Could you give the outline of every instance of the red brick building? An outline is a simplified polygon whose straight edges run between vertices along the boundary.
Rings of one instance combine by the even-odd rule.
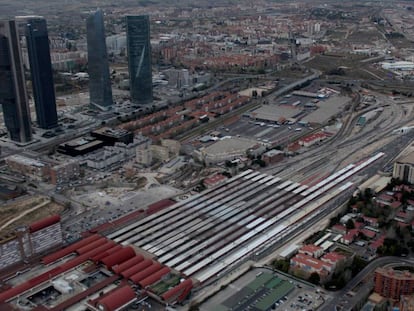
[[[374,291],[384,297],[396,300],[399,300],[401,295],[409,295],[414,293],[414,274],[408,271],[396,270],[389,268],[379,268],[375,270],[374,283]]]
[[[263,154],[262,158],[263,160],[267,165],[276,163],[282,161],[284,157],[284,153],[282,151],[274,149],[273,149]]]
[[[314,245],[315,244],[309,244],[302,246],[298,251],[299,253],[314,257],[314,258],[318,258],[323,255],[324,251],[322,247]]]

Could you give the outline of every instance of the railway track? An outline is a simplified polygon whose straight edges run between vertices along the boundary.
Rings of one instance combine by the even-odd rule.
[[[209,131],[214,129],[219,126],[223,125],[227,121],[239,116],[247,111],[255,108],[261,105],[261,103],[255,101],[245,105],[222,116],[206,123],[205,125],[199,126],[187,132],[183,135],[176,138],[182,143],[185,143],[190,141],[201,134]]]

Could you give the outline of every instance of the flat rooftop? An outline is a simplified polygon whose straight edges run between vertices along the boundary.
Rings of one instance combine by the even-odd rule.
[[[401,163],[413,165],[414,163],[414,152],[412,152],[407,155],[403,156],[398,159],[397,158],[397,163]]]
[[[253,119],[261,120],[265,120],[275,122],[279,121],[282,118],[288,119],[294,117],[301,113],[302,109],[289,105],[276,105],[271,104],[267,105],[264,105],[250,112],[249,116]]]
[[[316,105],[318,109],[304,117],[302,120],[303,121],[311,123],[317,123],[322,124],[329,120],[332,117],[336,115],[342,111],[347,103],[351,100],[347,97],[339,96],[332,96],[327,99],[319,101]]]
[[[240,152],[244,153],[248,149],[253,147],[259,143],[255,140],[244,138],[232,137],[230,138],[226,138],[218,141],[203,149],[202,152],[206,154],[214,155],[225,154],[231,154]]]
[[[127,130],[119,128],[115,128],[115,129],[107,127],[103,127],[103,128],[93,131],[93,133],[105,135],[110,137],[119,138],[124,136],[125,135],[131,134],[131,132]]]

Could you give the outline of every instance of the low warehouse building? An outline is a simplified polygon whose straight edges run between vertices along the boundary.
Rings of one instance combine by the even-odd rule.
[[[233,160],[242,156],[246,156],[247,150],[257,145],[257,142],[253,140],[242,138],[237,138],[231,137],[216,142],[208,147],[200,149],[200,150],[195,152],[195,156],[201,161],[208,165],[212,165],[229,160]]]

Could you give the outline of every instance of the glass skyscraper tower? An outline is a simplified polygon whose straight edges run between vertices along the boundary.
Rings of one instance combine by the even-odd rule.
[[[44,129],[48,129],[56,127],[58,122],[55,95],[49,43],[46,21],[43,17],[22,17],[22,18],[26,24],[25,29],[27,48],[31,73],[36,114],[38,126]]]
[[[10,139],[14,141],[24,143],[30,141],[32,137],[30,115],[25,82],[19,36],[15,21],[0,21],[0,104],[2,104],[4,120]]]
[[[127,36],[127,48],[130,83],[130,90],[131,98],[134,103],[146,105],[151,103],[153,98],[152,87],[152,76],[151,55],[150,32],[150,27],[149,16],[126,16]]]
[[[87,36],[88,58],[89,85],[90,97],[90,103],[95,106],[105,109],[106,109],[113,105],[111,83],[109,73],[109,69],[107,52],[105,38],[103,15],[101,10],[98,10],[87,17]]]

